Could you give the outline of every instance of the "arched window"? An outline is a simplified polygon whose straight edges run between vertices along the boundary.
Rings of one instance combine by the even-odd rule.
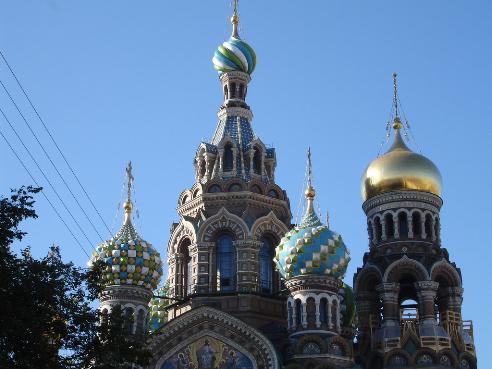
[[[136,333],[140,335],[143,335],[145,332],[145,314],[144,310],[140,309],[137,315],[136,328]]]
[[[210,186],[208,190],[209,193],[217,193],[221,192],[221,189],[219,185],[215,184],[211,186]]]
[[[301,301],[300,299],[296,299],[295,302],[296,321],[296,326],[298,327],[302,325],[302,306]]]
[[[308,329],[313,329],[315,328],[316,320],[316,303],[314,298],[313,297],[309,297],[306,301],[306,314]]]
[[[217,272],[218,290],[223,291],[235,291],[235,276],[236,272],[235,257],[235,249],[233,244],[233,240],[231,236],[227,234],[223,234],[217,238]]]
[[[327,324],[328,322],[328,302],[327,298],[322,298],[320,301],[319,309],[319,313],[320,321],[322,324]]]
[[[398,215],[398,221],[399,237],[402,238],[408,238],[408,221],[407,214],[404,212],[400,212]]]
[[[259,186],[255,185],[254,184],[251,188],[251,192],[259,194],[262,194],[262,192]]]
[[[187,202],[188,200],[188,195],[184,195],[181,203],[183,204]]]
[[[187,238],[183,239],[179,246],[179,252],[182,256],[179,273],[181,278],[180,282],[182,294],[180,295],[184,296],[190,294],[192,289],[192,259],[189,253],[189,246],[191,245],[191,241]]]
[[[241,84],[239,86],[239,96],[237,96],[241,99],[243,98],[243,94],[244,86],[245,85]]]
[[[233,154],[232,145],[229,143],[225,145],[224,151],[223,166],[223,170],[226,171],[232,171],[233,169]]]
[[[273,286],[273,247],[271,241],[266,237],[261,238],[261,244],[259,256],[260,262],[260,284],[261,292],[266,293],[271,293]]]
[[[419,212],[414,212],[412,215],[412,226],[413,236],[416,238],[421,238],[422,236],[422,230],[421,217]]]
[[[394,237],[394,226],[393,215],[389,213],[385,215],[385,221],[386,237],[389,239]]]
[[[331,311],[331,321],[333,329],[335,329],[337,328],[338,312],[338,304],[336,300],[334,300],[333,302],[332,300]]]
[[[430,214],[426,214],[425,219],[425,228],[426,238],[430,240],[431,238],[432,240],[432,218]]]
[[[230,184],[228,191],[231,192],[238,192],[242,190],[242,186],[240,184],[236,183],[235,183],[231,185]]]
[[[228,88],[226,84],[224,87],[224,99],[227,100],[229,98],[228,93]]]
[[[231,89],[230,94],[232,99],[236,98],[236,83],[232,82],[234,83],[231,83]]]
[[[293,311],[292,304],[289,300],[288,305],[288,326],[290,329],[293,325]]]
[[[382,225],[379,217],[376,217],[375,220],[376,239],[377,242],[381,241],[382,237]]]
[[[276,190],[272,189],[268,191],[268,196],[272,198],[277,199],[279,198],[279,196]]]
[[[206,171],[206,163],[205,159],[201,159],[200,172],[200,176],[203,177],[205,175]]]
[[[130,334],[134,333],[133,332],[134,315],[134,311],[132,307],[128,307],[124,309],[123,314],[123,327],[125,331],[126,332]]]
[[[372,243],[373,241],[374,235],[372,222],[370,220],[367,224],[368,233],[369,237],[369,242]]]
[[[262,164],[261,151],[257,148],[255,147],[254,151],[253,162],[253,170],[255,174],[261,175],[261,162]]]

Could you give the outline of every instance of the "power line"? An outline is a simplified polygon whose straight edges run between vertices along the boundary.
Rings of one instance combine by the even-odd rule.
[[[79,202],[72,191],[62,175],[54,163],[35,133],[16,103],[6,87],[0,79],[0,83],[13,104],[20,115],[28,127],[30,131],[41,148],[47,158],[53,167],[64,184],[79,207],[94,230],[101,240],[101,242],[105,242],[102,237]]]
[[[92,250],[93,244],[88,237],[63,200],[58,193],[51,182],[46,175],[30,151],[27,147],[24,142],[15,129],[10,121],[5,114],[3,110],[0,107],[0,111],[4,118],[7,122],[26,151],[35,164],[38,169],[41,173],[63,206],[77,226],[88,242],[91,246]]]
[[[40,191],[44,197],[58,217],[72,236],[73,238],[87,257],[90,258],[89,254],[87,252],[80,242],[69,227],[53,204],[49,199],[43,190]],[[11,150],[30,177],[37,187],[41,187],[31,173],[17,153],[12,146],[0,129],[0,134],[3,138]]]
[[[23,86],[17,77],[15,73],[1,50],[0,51],[0,55],[7,66],[12,75],[29,103],[31,107],[42,124],[45,130],[53,143],[74,177],[88,200],[102,222],[111,236],[112,236],[112,232],[106,223],[89,195],[82,184],[71,165],[69,163],[59,146],[55,140],[47,126],[29,97]]]

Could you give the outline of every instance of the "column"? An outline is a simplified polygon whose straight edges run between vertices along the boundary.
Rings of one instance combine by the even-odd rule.
[[[414,236],[413,229],[412,214],[409,214],[407,218],[408,236],[409,238],[413,238]]]
[[[306,302],[302,302],[301,306],[302,308],[302,324],[303,328],[307,329],[307,304]]]
[[[426,215],[422,214],[421,219],[421,228],[422,232],[421,233],[421,238],[424,239],[427,237],[427,236],[425,228],[425,216]]]
[[[380,220],[382,228],[382,234],[381,238],[384,242],[387,239],[386,234],[386,221],[383,216]]]
[[[399,218],[397,214],[393,217],[394,236],[395,239],[398,239],[400,234],[399,231]]]
[[[419,318],[422,324],[427,325],[437,325],[434,307],[435,303],[435,300],[439,284],[438,282],[430,281],[421,281],[414,284],[417,294],[419,309]]]
[[[234,147],[232,148],[233,156],[233,167],[232,172],[235,177],[237,174],[237,165],[238,149]]]
[[[327,309],[328,317],[327,315],[328,322],[328,326],[329,330],[332,330],[333,326],[332,321],[332,299],[328,299],[327,305]]]
[[[315,323],[317,328],[319,328],[321,327],[320,314],[320,300],[319,296],[316,296],[315,301],[316,311],[315,315],[316,317],[316,321]]]
[[[383,283],[375,287],[383,303],[383,326],[399,326],[399,313],[398,298],[400,287],[399,283]]]

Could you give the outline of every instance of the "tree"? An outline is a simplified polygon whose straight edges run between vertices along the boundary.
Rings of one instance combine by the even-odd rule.
[[[21,241],[26,234],[18,227],[24,219],[37,219],[33,197],[41,188],[23,187],[17,191],[13,190],[9,198],[0,197],[0,298],[2,309],[0,316],[0,368],[19,369],[39,369],[95,368],[100,369],[132,368],[133,364],[144,365],[148,359],[149,355],[145,347],[145,338],[130,334],[126,328],[131,322],[132,317],[127,317],[117,308],[113,310],[109,317],[103,317],[91,306],[103,288],[101,276],[104,268],[102,264],[96,264],[89,270],[77,267],[72,263],[66,263],[62,260],[59,247],[53,245],[46,256],[38,260],[33,258],[29,248],[25,248],[18,255],[10,249],[15,240]]]

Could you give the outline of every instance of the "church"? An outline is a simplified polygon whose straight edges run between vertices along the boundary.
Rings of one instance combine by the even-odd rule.
[[[219,75],[223,100],[211,140],[200,142],[194,155],[195,181],[179,195],[177,209],[179,222],[172,224],[166,252],[157,249],[139,235],[133,226],[131,189],[133,181],[131,163],[128,168],[128,194],[122,228],[114,237],[98,246],[92,259],[105,261],[104,290],[100,297],[100,310],[107,313],[117,304],[135,319],[131,332],[144,338],[153,356],[147,369],[237,369],[444,368],[477,369],[472,322],[463,320],[461,313],[463,293],[461,272],[441,243],[440,214],[442,181],[440,171],[431,160],[411,150],[405,142],[405,120],[400,117],[395,74],[391,148],[367,166],[361,180],[362,208],[367,218],[368,248],[362,260],[350,260],[350,252],[341,235],[320,219],[313,204],[316,194],[312,181],[311,151],[309,152],[303,216],[299,224],[293,224],[289,194],[274,180],[277,161],[275,148],[267,146],[253,131],[251,109],[247,102],[250,81],[256,66],[255,50],[239,36],[239,20],[236,3],[232,19],[232,35],[215,50],[212,62]],[[360,266],[349,285],[343,281],[349,261]],[[163,263],[167,263],[168,276],[163,277]]]

